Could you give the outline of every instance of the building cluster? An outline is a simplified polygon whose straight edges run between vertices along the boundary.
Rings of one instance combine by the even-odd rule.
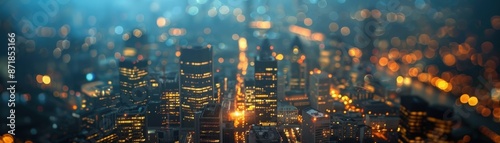
[[[231,78],[214,75],[213,48],[209,45],[205,47],[198,46],[181,48],[178,63],[178,70],[157,74],[148,72],[148,61],[144,59],[131,48],[125,48],[124,56],[119,63],[119,83],[114,88],[112,83],[97,83],[94,88],[88,88],[88,97],[81,104],[92,105],[92,109],[82,108],[80,124],[83,132],[78,140],[91,140],[95,142],[188,142],[203,143],[224,142],[231,143],[239,138],[238,132],[245,132],[245,141],[251,143],[266,142],[270,143],[293,142],[381,142],[385,141],[408,142],[451,142],[451,119],[443,118],[449,112],[449,108],[438,106],[428,106],[427,102],[416,96],[401,96],[400,107],[387,103],[392,101],[381,99],[375,100],[374,92],[358,85],[342,86],[333,73],[310,66],[313,61],[307,58],[307,54],[298,36],[292,43],[290,56],[286,56],[286,60],[277,60],[270,41],[266,39],[258,48],[258,53],[255,58],[253,76],[246,76],[240,89],[232,89]],[[280,77],[278,64],[287,64],[289,71]],[[245,124],[241,125],[240,121],[229,116],[236,114],[244,114]]]

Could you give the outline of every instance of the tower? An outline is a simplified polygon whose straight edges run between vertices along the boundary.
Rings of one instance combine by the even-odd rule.
[[[146,60],[141,60],[125,59],[123,56],[119,63],[119,85],[120,95],[121,101],[137,105],[145,105],[147,102],[147,91],[146,87],[147,85],[147,81],[146,77],[148,73],[147,70],[148,65]]]
[[[306,57],[305,53],[303,49],[303,46],[299,38],[300,37],[295,37],[292,44],[291,50],[292,50],[291,62],[291,66],[290,73],[291,71],[290,85],[290,89],[293,90],[305,90],[306,88],[306,82],[307,70]]]
[[[212,50],[210,46],[208,47],[194,46],[196,47],[187,47],[181,49],[180,64],[180,81],[181,113],[181,126],[184,128],[193,128],[195,112],[200,111],[204,106],[208,104],[213,97],[213,81]]]
[[[275,126],[277,123],[277,81],[277,62],[272,55],[272,47],[270,44],[268,39],[265,39],[261,46],[257,48],[260,49],[259,53],[255,62],[255,72],[254,76],[255,82],[255,93],[254,91],[255,99],[255,106],[256,122],[264,126]]]

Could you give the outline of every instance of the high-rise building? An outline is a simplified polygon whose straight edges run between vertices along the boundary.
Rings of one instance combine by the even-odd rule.
[[[222,130],[223,129],[222,118],[221,106],[220,104],[212,103],[213,104],[208,104],[204,109],[203,111],[199,112],[197,113],[199,113],[196,118],[195,128],[195,137],[196,143],[213,143],[222,142],[223,135]]]
[[[358,101],[371,100],[373,99],[374,95],[375,94],[371,93],[364,88],[365,87],[353,86],[355,87],[350,87],[346,89],[347,91],[347,96],[354,101]]]
[[[328,142],[330,139],[330,119],[327,114],[322,113],[317,110],[313,108],[307,108],[302,111],[302,115],[303,121],[301,126],[302,130],[301,136],[302,142],[313,143],[317,143]]]
[[[86,131],[87,131],[83,138],[85,141],[89,141],[99,143],[115,142],[118,141],[118,136],[116,132],[117,130],[116,126],[114,126],[116,120],[117,110],[114,108],[101,108],[99,109],[95,109],[91,111],[81,115],[81,129],[79,130]]]
[[[147,69],[148,65],[146,60],[134,60],[122,58],[119,63],[119,83],[120,97],[122,102],[127,102],[131,104],[140,105],[145,105],[147,102],[147,81],[146,77],[148,73]]]
[[[289,91],[285,93],[285,101],[298,108],[299,112],[308,107],[310,107],[311,103],[310,104],[309,98],[305,92],[306,91],[301,91],[295,90],[293,91]]]
[[[291,74],[290,83],[289,85],[291,90],[305,90],[306,88],[306,83],[307,71],[306,56],[303,45],[302,44],[299,37],[297,36],[296,36],[293,41],[291,51],[292,49],[291,64],[291,68],[290,70]]]
[[[297,107],[293,106],[288,103],[284,102],[279,102],[278,105],[277,113],[278,123],[280,125],[284,125],[293,124],[298,122],[298,111]]]
[[[223,136],[222,143],[234,143],[235,141],[235,134],[234,121],[226,121],[222,124],[224,124],[223,129]]]
[[[364,142],[366,138],[367,139],[371,137],[371,131],[370,127],[365,125],[361,114],[357,112],[347,112],[343,114],[337,114],[331,117],[332,125],[332,131],[331,129],[332,134],[338,141],[343,142]]]
[[[252,78],[252,80],[246,80],[244,83],[245,89],[244,87],[245,97],[245,102],[246,112],[253,112],[255,108],[255,101],[254,103],[255,97],[254,93],[255,91],[255,82]]]
[[[393,134],[397,132],[397,129],[399,125],[399,113],[397,108],[393,107],[391,107],[384,102],[376,101],[371,100],[373,101],[366,101],[359,105],[354,105],[362,108],[363,113],[365,120],[365,124],[371,127],[373,133],[389,134]]]
[[[427,142],[449,143],[453,142],[451,134],[453,123],[452,119],[453,115],[453,109],[445,106],[439,105],[433,105],[428,108],[427,113],[427,130],[426,134],[427,138]]]
[[[118,100],[115,99],[120,98],[112,94],[113,92],[113,87],[110,82],[106,83],[99,81],[95,82],[87,83],[83,85],[82,85],[81,89],[85,96],[81,96],[81,106],[79,109],[82,111],[88,111],[98,109],[103,107],[107,108],[111,108],[115,107]]]
[[[400,101],[400,112],[399,137],[398,142],[403,143],[410,143],[408,142],[417,143],[425,143],[425,135],[424,131],[425,127],[424,124],[426,119],[428,104],[425,100],[420,97],[412,95],[407,95],[405,96],[401,96]]]
[[[248,131],[247,139],[246,139],[248,143],[280,143],[284,140],[283,139],[278,131],[276,127],[252,125],[249,132]]]
[[[255,93],[254,91],[255,99],[255,106],[256,122],[264,126],[275,126],[277,123],[277,87],[277,62],[272,55],[272,47],[270,44],[268,39],[265,39],[262,45],[257,49],[260,49],[259,54],[255,62],[255,75],[254,73],[255,81]]]
[[[181,126],[184,128],[193,128],[195,112],[201,111],[204,106],[208,104],[213,97],[213,88],[212,53],[212,49],[210,46],[206,47],[196,46],[194,47],[187,47],[181,49],[180,63],[180,80],[181,114]]]
[[[163,117],[164,116],[162,106],[164,103],[160,100],[161,96],[160,94],[155,94],[151,95],[148,101],[147,108],[147,126],[148,130],[153,129],[160,128],[162,127]]]
[[[321,70],[315,70],[317,71],[310,72],[309,94],[309,95],[311,102],[312,107],[324,113],[327,111],[333,110],[333,98],[331,98],[330,93],[330,83],[332,76],[324,72],[321,72]]]
[[[146,142],[147,135],[146,118],[147,109],[145,107],[147,106],[133,106],[127,108],[120,112],[117,116],[116,126],[118,131],[118,142],[123,143],[121,142],[134,143],[139,143]]]
[[[162,91],[161,102],[164,104],[161,104],[162,114],[162,127],[173,128],[180,127],[180,119],[181,121],[180,114],[180,101],[179,86],[178,73],[176,72],[172,72],[167,74],[164,81],[162,85],[163,87]]]

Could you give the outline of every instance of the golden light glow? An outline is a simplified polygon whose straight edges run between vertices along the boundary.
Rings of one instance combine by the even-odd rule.
[[[387,65],[389,61],[388,58],[384,57],[383,57],[379,59],[379,65],[382,66],[386,66]]]
[[[42,78],[42,82],[45,84],[50,84],[51,83],[51,79],[50,76],[46,75],[45,74]]]
[[[238,43],[240,51],[246,51],[247,47],[247,41],[244,37],[240,37],[240,40],[239,38]]]
[[[284,57],[283,54],[277,54],[276,59],[276,60],[281,61],[279,60],[283,60]]]
[[[125,48],[123,52],[123,55],[126,56],[135,56],[136,54],[136,50],[133,48]]]
[[[8,134],[4,134],[1,138],[0,142],[1,141],[3,141],[5,143],[14,143],[14,139],[12,135]]]
[[[272,25],[270,21],[254,21],[252,22],[251,22],[250,26],[251,28],[264,29],[269,29],[273,26]]]
[[[310,31],[309,29],[294,25],[292,25],[289,27],[289,31],[296,34],[306,37],[310,37],[311,33],[311,29]]]
[[[471,96],[468,100],[468,104],[471,106],[476,106],[478,103],[478,98],[474,96],[472,98]]]
[[[409,77],[405,77],[403,83],[403,84],[407,86],[411,85],[412,81],[413,80]]]
[[[448,54],[444,55],[442,59],[445,65],[450,66],[451,66],[455,65],[456,61],[455,57],[451,54]]]
[[[468,94],[465,94],[461,95],[459,99],[461,103],[466,104],[468,101],[470,97]]]
[[[397,85],[401,86],[403,84],[404,78],[402,76],[398,76],[396,79]]]
[[[180,57],[181,56],[181,52],[180,51],[176,51],[175,54],[176,57]]]
[[[168,22],[166,19],[167,18],[161,17],[160,16],[157,20],[157,26],[161,28],[162,27],[166,26]]]

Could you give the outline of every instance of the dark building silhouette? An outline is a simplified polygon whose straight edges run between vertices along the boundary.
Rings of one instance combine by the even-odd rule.
[[[197,114],[195,126],[195,142],[200,143],[209,143],[222,142],[223,137],[222,118],[221,106],[222,105],[213,103],[206,106],[205,106],[204,110],[200,112],[197,112]]]
[[[304,90],[306,89],[307,69],[306,55],[301,41],[299,37],[298,36],[294,38],[291,49],[292,50],[291,57],[290,62],[291,60],[291,68],[290,70],[291,74],[289,86],[290,86],[290,90]]]

